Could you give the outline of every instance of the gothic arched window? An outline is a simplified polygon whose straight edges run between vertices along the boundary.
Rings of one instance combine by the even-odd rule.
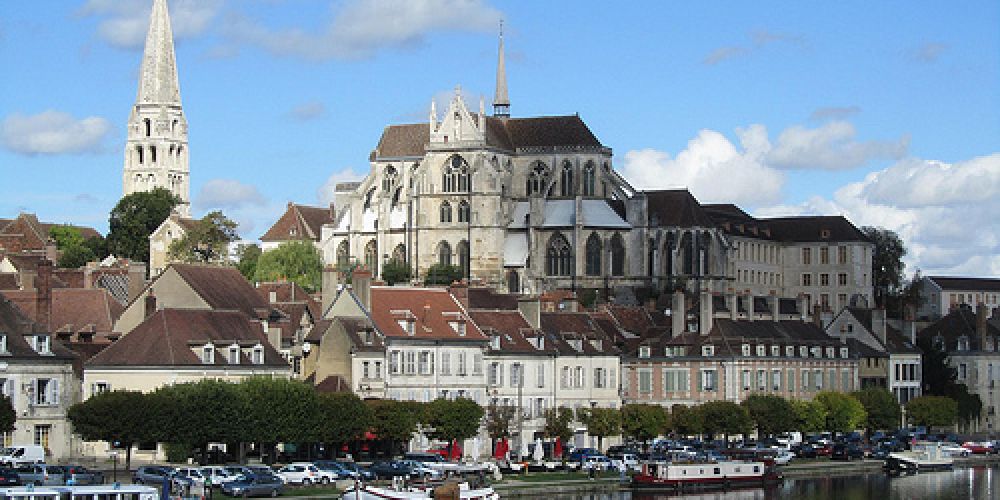
[[[438,263],[443,266],[447,265],[451,265],[452,256],[452,252],[450,244],[445,241],[439,243],[437,252],[438,256]]]
[[[407,261],[406,248],[404,244],[399,244],[393,249],[392,259],[400,263],[404,263]]]
[[[536,162],[530,171],[526,180],[526,195],[529,196],[536,194],[541,193],[547,183],[548,175],[548,170],[545,164],[540,162]]]
[[[374,186],[366,192],[363,210],[367,211],[371,208],[372,200],[375,190]]]
[[[583,183],[582,188],[584,196],[595,196],[596,176],[596,169],[594,163],[590,161],[588,161],[584,168],[583,175]]]
[[[625,252],[623,240],[620,234],[616,233],[611,239],[610,245],[611,249],[611,274],[615,276],[624,276],[625,258]]]
[[[452,211],[451,204],[447,201],[443,201],[440,206],[440,222],[444,223],[448,223],[452,222]]]
[[[349,242],[345,239],[338,245],[336,253],[336,260],[338,268],[342,270],[346,270],[349,264]]]
[[[459,203],[458,210],[458,222],[462,223],[466,223],[470,222],[470,206],[468,202],[463,200]]]
[[[375,239],[371,239],[368,243],[365,248],[364,259],[365,257],[365,265],[366,269],[373,271],[376,269],[378,256],[377,243]]]
[[[601,276],[602,243],[600,238],[597,233],[592,233],[586,243],[586,274],[589,276]]]
[[[572,164],[568,161],[563,163],[560,180],[561,186],[561,196],[574,196],[573,181],[573,169]]]
[[[464,277],[469,277],[470,265],[470,250],[468,241],[463,240],[458,243],[457,250],[459,262],[458,265],[460,266],[462,275]]]
[[[471,190],[471,180],[468,165],[460,155],[453,155],[450,159],[443,173],[442,186],[444,192],[467,192]]]
[[[382,188],[383,192],[389,192],[396,183],[397,179],[397,171],[395,167],[391,165],[387,166],[383,175]]]
[[[550,238],[546,252],[546,274],[550,276],[569,276],[573,274],[573,256],[572,249],[565,237],[557,233]]]

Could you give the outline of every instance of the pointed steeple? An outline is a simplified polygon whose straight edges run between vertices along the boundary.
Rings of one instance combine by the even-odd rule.
[[[188,125],[182,109],[172,33],[166,0],[153,0],[150,22],[141,64],[136,101],[131,110],[128,123],[124,160],[123,183],[123,194],[127,195],[135,192],[164,188],[180,198],[181,203],[176,209],[185,217],[189,216],[189,176]]]
[[[141,68],[137,99],[137,103],[166,104],[180,105],[180,96],[172,32],[166,0],[154,0]]]
[[[496,87],[495,98],[493,104],[494,112],[494,116],[504,118],[509,118],[510,114],[510,105],[507,88],[507,82],[505,68],[504,43],[503,40],[503,23],[501,19],[500,26],[498,60],[496,79]]]

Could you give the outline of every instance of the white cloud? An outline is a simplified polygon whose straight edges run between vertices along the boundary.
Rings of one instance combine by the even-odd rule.
[[[805,43],[804,38],[800,35],[796,35],[770,32],[765,30],[760,30],[749,33],[749,37],[751,43],[747,45],[741,45],[725,46],[715,49],[705,56],[702,62],[707,65],[715,65],[727,60],[750,55],[753,52],[761,49],[766,46],[777,42],[801,45]]]
[[[204,184],[195,199],[195,204],[206,209],[228,208],[235,209],[254,206],[261,206],[266,203],[266,199],[255,186],[243,183],[237,180],[229,179],[213,179]]]
[[[325,104],[319,101],[310,101],[296,106],[289,111],[289,116],[298,121],[308,121],[317,119],[325,116],[327,112]]]
[[[359,181],[367,174],[354,171],[353,167],[348,167],[330,175],[317,191],[317,198],[321,205],[328,205],[333,202],[337,184],[345,182],[354,182]]]
[[[867,225],[883,227],[896,231],[903,239],[908,249],[906,260],[908,274],[920,268],[924,274],[952,274],[982,276],[1000,276],[1000,225],[995,214],[1000,212],[1000,152],[954,163],[906,158],[885,169],[868,174],[862,181],[848,184],[837,190],[831,199],[816,197],[796,206],[779,206],[757,211],[757,215],[843,214],[859,226]]]
[[[813,111],[810,116],[810,120],[818,121],[833,120],[843,120],[861,112],[861,108],[857,106],[844,106],[842,107],[822,107]]]
[[[635,150],[626,152],[621,172],[638,189],[688,188],[701,202],[723,202],[750,205],[770,204],[779,201],[784,178],[783,173],[764,164],[763,159],[770,148],[765,127],[761,125],[753,125],[745,129],[737,130],[742,148],[736,146],[720,133],[710,130],[703,130],[687,144],[685,149],[672,158],[668,153],[652,149]]]
[[[50,110],[34,115],[28,115],[13,113],[0,122],[0,142],[8,149],[16,153],[28,155],[45,154],[66,154],[92,152],[98,152],[104,139],[111,130],[110,123],[104,118],[92,116],[78,120],[64,112]]]
[[[123,48],[138,48],[143,46],[148,29],[151,4],[150,0],[89,0],[77,13],[82,16],[95,16],[101,18],[97,28],[98,36],[111,45]],[[196,36],[204,32],[221,9],[224,0],[172,0],[169,4],[169,13],[171,20],[171,26],[175,39],[182,39]]]
[[[800,169],[817,168],[831,170],[855,168],[876,159],[899,159],[905,155],[909,146],[909,136],[904,136],[896,141],[857,141],[855,127],[847,121],[833,121],[813,129],[797,126],[790,127],[779,134],[775,146],[768,154],[767,160],[769,164],[779,168]]]
[[[371,57],[381,49],[416,46],[431,32],[438,30],[488,31],[497,29],[501,13],[481,0],[353,0],[343,5],[321,32],[311,33],[297,28],[275,31],[247,18],[233,15],[227,21],[225,33],[238,41],[260,46],[274,54],[300,57],[313,60],[344,59],[361,59]]]

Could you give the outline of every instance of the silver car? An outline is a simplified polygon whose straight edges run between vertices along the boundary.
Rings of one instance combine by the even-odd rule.
[[[19,466],[15,469],[20,479],[22,484],[26,485],[30,484],[38,486],[54,486],[66,484],[66,472],[65,468],[61,466],[42,464],[27,464]]]

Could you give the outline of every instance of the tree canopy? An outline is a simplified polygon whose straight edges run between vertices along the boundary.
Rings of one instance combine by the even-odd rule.
[[[318,441],[332,443],[341,443],[360,438],[368,430],[373,419],[373,410],[353,393],[333,393],[318,395],[319,417],[317,433],[316,437]]]
[[[493,439],[497,439],[510,436],[510,425],[514,420],[516,413],[516,408],[509,405],[499,405],[491,403],[486,409],[485,426],[488,435]]]
[[[427,424],[434,428],[430,434],[434,437],[445,440],[450,443],[455,440],[463,440],[476,435],[484,414],[483,408],[473,400],[465,398],[450,399],[440,398],[427,404],[426,410],[427,414]]]
[[[258,257],[255,275],[255,281],[275,281],[284,279],[296,283],[308,292],[314,292],[320,289],[322,276],[322,259],[318,250],[311,241],[291,241],[283,243],[276,248],[265,252]]]
[[[876,298],[876,306],[885,307],[887,297],[898,293],[903,282],[903,273],[904,267],[903,258],[907,252],[902,240],[897,233],[888,229],[869,226],[861,227],[862,232],[875,246],[872,260],[872,270],[873,282]]]
[[[452,265],[438,263],[429,267],[426,272],[424,281],[426,285],[449,285],[454,282],[462,280],[464,277],[460,267]]]
[[[824,405],[817,401],[799,400],[792,400],[791,403],[794,413],[794,428],[802,432],[818,432],[826,430],[826,423],[827,411]]]
[[[864,407],[866,414],[865,428],[869,431],[894,429],[900,425],[901,408],[895,396],[885,388],[871,387],[854,392],[853,395]]]
[[[862,404],[850,394],[834,391],[822,391],[815,396],[813,400],[820,403],[826,411],[826,423],[825,430],[835,433],[839,432],[844,433],[859,429],[866,421],[867,415]]]
[[[397,259],[391,259],[382,266],[381,278],[387,285],[391,286],[397,283],[403,283],[409,281],[411,277],[411,270],[409,265],[402,261]]]
[[[765,436],[793,430],[793,420],[787,417],[794,414],[794,410],[790,401],[777,395],[763,394],[751,394],[741,404],[746,410],[758,431],[759,435]]]
[[[934,426],[949,426],[955,423],[958,416],[958,405],[953,399],[942,396],[920,396],[909,401],[906,405],[906,417],[908,421],[915,425],[927,427],[929,429]]]
[[[236,229],[239,225],[228,218],[220,211],[214,211],[207,214],[193,227],[187,230],[181,238],[170,243],[168,253],[171,259],[178,260],[185,262],[214,263],[226,261],[228,245],[239,238]]]
[[[140,262],[146,262],[149,257],[149,236],[169,215],[172,209],[180,203],[180,199],[164,188],[157,188],[147,192],[137,192],[124,196],[111,211],[109,218],[108,250],[117,256]]]
[[[586,427],[589,434],[598,438],[598,447],[601,448],[604,437],[617,435],[621,432],[622,424],[622,416],[620,410],[613,408],[604,408],[597,407],[593,408],[578,408],[576,418]]]
[[[152,440],[153,432],[149,425],[150,409],[143,394],[135,391],[116,390],[98,394],[69,408],[67,415],[76,433],[86,440],[99,440],[119,443],[126,449],[125,465],[127,470],[130,466],[131,450],[133,443]]]
[[[747,410],[735,402],[729,401],[710,401],[700,405],[700,410],[703,420],[704,432],[712,436],[719,434],[746,434],[751,430],[753,423]]]
[[[256,244],[240,244],[236,250],[236,267],[247,280],[253,282],[255,278],[258,260],[262,253],[261,247]]]
[[[81,230],[77,227],[69,225],[57,225],[50,228],[49,237],[53,239],[59,254],[57,265],[62,268],[78,268],[92,261],[102,259],[107,256],[106,245],[103,237],[97,236],[85,239],[82,234]]]
[[[9,432],[14,430],[17,415],[10,398],[4,395],[0,394],[0,421],[0,432]]]
[[[684,436],[701,434],[704,430],[704,417],[698,406],[691,407],[681,404],[676,404],[671,409],[671,426],[674,432],[680,435]]]
[[[670,416],[666,409],[659,405],[645,404],[624,404],[621,410],[622,431],[624,435],[640,442],[646,442],[666,432],[670,423]]]
[[[570,426],[574,419],[574,415],[571,409],[564,407],[545,409],[543,431],[546,437],[557,438],[563,441],[568,441],[573,435],[573,431]]]

